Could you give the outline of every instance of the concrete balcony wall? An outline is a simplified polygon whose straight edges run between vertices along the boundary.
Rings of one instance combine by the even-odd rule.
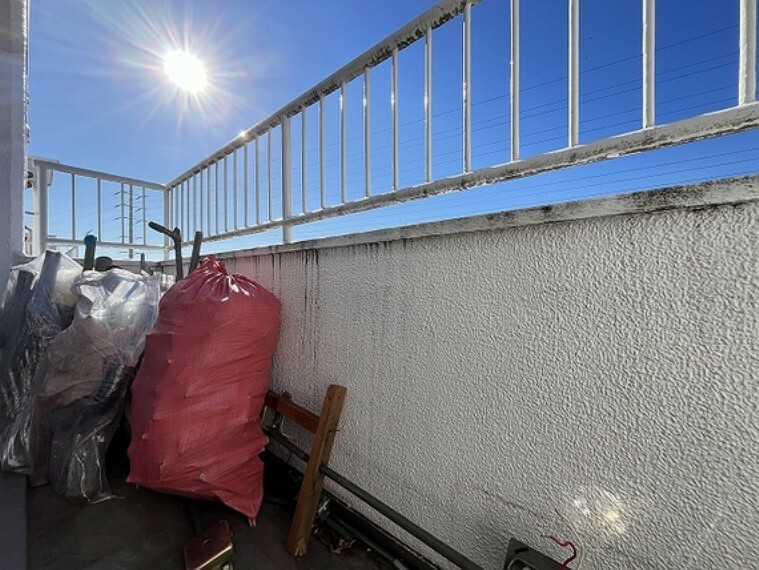
[[[576,541],[586,552],[584,569],[711,568],[750,568],[759,560],[759,429],[756,422],[759,392],[759,181],[750,178],[306,243],[226,255],[228,268],[251,276],[282,298],[283,323],[272,384],[317,411],[328,383],[341,383],[349,388],[341,431],[337,438],[331,465],[488,569],[502,568],[507,542],[512,535],[561,560],[568,554],[541,536],[549,533]],[[390,523],[382,524],[406,542],[418,544]],[[285,430],[301,438],[294,425]]]

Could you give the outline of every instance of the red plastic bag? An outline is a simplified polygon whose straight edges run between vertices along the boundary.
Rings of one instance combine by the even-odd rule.
[[[223,264],[210,256],[189,276],[172,287],[161,299],[157,323],[147,336],[144,357],[132,387],[133,400],[131,413],[132,439],[129,449],[131,468],[128,481],[151,489],[205,499],[219,499],[254,522],[263,498],[263,464],[259,456],[268,441],[261,428],[260,415],[267,390],[272,357],[278,337],[280,303],[274,295],[245,276],[228,274]]]

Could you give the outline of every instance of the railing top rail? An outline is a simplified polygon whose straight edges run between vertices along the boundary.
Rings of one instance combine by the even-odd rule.
[[[207,166],[216,162],[240,148],[251,138],[261,135],[280,124],[283,117],[293,116],[306,107],[318,101],[322,97],[338,90],[342,84],[356,78],[362,74],[365,68],[375,66],[391,57],[394,49],[401,49],[424,37],[427,29],[435,29],[462,13],[467,4],[475,5],[481,0],[443,0],[344,66],[321,82],[255,125],[249,128],[220,148],[166,184],[167,189],[173,187],[187,179]]]
[[[76,175],[102,179],[139,187],[156,190],[165,191],[166,189],[165,185],[158,183],[135,178],[122,176],[102,171],[89,169],[38,158],[34,158],[35,165],[53,170],[72,174]]]

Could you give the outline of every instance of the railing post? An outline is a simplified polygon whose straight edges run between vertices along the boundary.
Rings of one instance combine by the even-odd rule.
[[[167,228],[171,228],[171,188],[166,187],[163,192],[163,226]],[[169,249],[171,245],[169,237],[164,235],[163,241],[164,239],[163,261],[169,261]]]
[[[741,105],[756,101],[756,0],[740,0],[740,31],[739,35],[740,47],[739,78],[738,85],[739,93],[738,100]]]
[[[285,116],[282,121],[282,193],[283,243],[290,243],[292,240],[292,227],[287,223],[292,215],[292,199],[291,176],[291,132],[290,117]]]
[[[643,37],[642,48],[643,68],[642,72],[643,92],[643,128],[649,128],[655,126],[655,0],[643,0]]]
[[[33,238],[33,256],[41,255],[47,248],[48,226],[48,181],[49,171],[47,167],[35,164],[37,172],[37,182],[34,191],[34,209],[35,213],[34,217]]]

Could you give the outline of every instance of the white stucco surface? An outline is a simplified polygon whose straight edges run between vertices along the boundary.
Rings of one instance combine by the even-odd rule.
[[[348,386],[348,399],[330,465],[487,569],[502,569],[507,542],[512,535],[561,560],[566,553],[541,536],[549,533],[578,542],[586,553],[583,568],[598,570],[665,568],[756,569],[759,552],[759,201],[613,215],[301,251],[253,252],[228,261],[231,269],[250,275],[275,292],[283,301],[283,322],[272,387],[289,390],[296,400],[318,410],[328,383]],[[418,544],[388,522],[382,524],[409,544]],[[329,487],[359,508],[358,500]],[[665,195],[652,195],[651,204],[670,199]]]

